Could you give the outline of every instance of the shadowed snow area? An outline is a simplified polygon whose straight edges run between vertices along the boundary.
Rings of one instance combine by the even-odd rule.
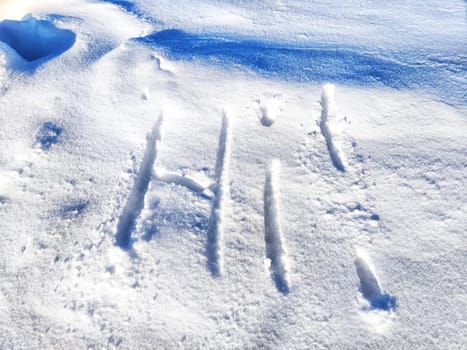
[[[202,60],[212,64],[230,67],[240,65],[255,71],[266,77],[291,81],[320,83],[332,81],[348,85],[367,85],[386,86],[399,89],[406,88],[421,88],[426,91],[433,93],[450,102],[458,102],[467,103],[467,81],[462,79],[467,68],[467,55],[453,61],[450,57],[428,55],[422,51],[416,52],[407,51],[389,52],[348,45],[335,45],[320,43],[298,45],[264,41],[249,40],[231,35],[189,33],[178,29],[168,29],[138,39],[136,40],[162,49],[170,58],[180,60]]]
[[[379,282],[369,260],[365,255],[360,253],[356,258],[355,263],[357,274],[360,280],[360,290],[365,299],[369,302],[372,308],[387,311],[395,309],[396,305],[396,298],[383,291],[382,290]]]
[[[57,143],[59,138],[63,131],[63,128],[53,123],[53,122],[48,121],[43,123],[36,135],[36,140],[41,148],[44,150],[49,150],[51,146]]]
[[[10,20],[5,20],[0,22],[0,41],[7,45],[17,53],[20,58],[28,62],[35,62],[36,66],[61,54],[70,48],[74,44],[76,35],[69,30],[59,29],[51,22],[44,20],[40,20],[30,17],[22,21]]]

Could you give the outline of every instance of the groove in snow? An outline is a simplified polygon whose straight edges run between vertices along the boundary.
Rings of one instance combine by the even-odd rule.
[[[207,184],[204,184],[191,177],[186,175],[182,175],[159,168],[155,168],[155,176],[157,180],[167,183],[170,183],[178,185],[183,186],[194,192],[199,193],[208,198],[211,198],[210,189],[211,183]]]
[[[322,135],[324,136],[330,157],[335,167],[340,171],[345,172],[344,157],[341,150],[340,151],[339,145],[335,143],[333,132],[330,126],[330,120],[335,119],[336,115],[334,97],[335,85],[328,84],[323,86],[321,98],[321,105],[322,109],[320,123],[320,127]]]
[[[148,189],[149,183],[151,179],[153,168],[157,155],[159,144],[161,140],[161,127],[163,120],[162,114],[158,119],[152,130],[147,137],[147,144],[143,159],[136,179],[128,199],[119,220],[117,227],[116,240],[116,244],[123,249],[128,249],[130,246],[131,233],[134,228],[136,220],[144,206],[144,199]]]
[[[363,250],[359,249],[357,252],[357,256],[355,263],[357,274],[360,280],[360,290],[365,299],[367,299],[370,304],[372,309],[376,309],[388,311],[394,309],[396,306],[396,298],[383,291],[375,273],[369,257]]]
[[[287,253],[284,246],[280,221],[279,194],[280,161],[273,159],[266,175],[264,194],[264,214],[265,234],[266,256],[270,261],[270,268],[272,277],[278,290],[286,295],[289,291],[290,286]]]
[[[215,183],[213,187],[214,196],[212,204],[211,213],[208,226],[207,237],[207,244],[206,251],[208,268],[215,277],[221,275],[223,262],[222,257],[223,231],[223,215],[226,198],[229,194],[229,165],[231,150],[231,134],[230,123],[228,115],[224,112],[219,142],[215,170]]]

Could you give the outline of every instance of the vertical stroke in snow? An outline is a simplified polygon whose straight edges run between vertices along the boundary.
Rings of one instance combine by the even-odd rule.
[[[226,198],[229,194],[229,166],[231,150],[231,130],[229,116],[224,112],[219,142],[215,170],[215,184],[213,190],[214,194],[207,234],[207,258],[208,268],[214,276],[218,276],[222,274],[223,260],[222,254],[223,236],[223,224],[225,204]]]
[[[355,263],[357,274],[360,280],[360,291],[365,299],[370,303],[372,309],[376,309],[388,311],[394,309],[396,306],[396,298],[383,291],[381,287],[369,257],[363,250],[359,249],[357,252],[357,256]]]
[[[344,156],[343,155],[339,145],[336,143],[335,136],[332,129],[330,125],[330,120],[335,119],[336,115],[334,97],[334,93],[335,89],[334,85],[328,84],[323,86],[321,98],[321,105],[322,109],[321,113],[320,126],[321,132],[325,139],[329,154],[333,164],[335,168],[342,172],[345,172]]]
[[[117,226],[116,241],[117,246],[123,249],[128,249],[131,244],[131,233],[135,226],[135,222],[144,206],[144,199],[147,192],[153,171],[153,167],[156,159],[161,138],[161,127],[163,120],[162,114],[158,119],[153,128],[147,137],[147,144],[141,165],[128,199],[121,215]]]
[[[278,290],[286,295],[289,291],[290,285],[287,255],[283,241],[280,219],[279,192],[280,170],[280,161],[273,159],[266,175],[264,194],[264,218],[265,232],[266,256],[270,262],[270,268],[272,277]]]

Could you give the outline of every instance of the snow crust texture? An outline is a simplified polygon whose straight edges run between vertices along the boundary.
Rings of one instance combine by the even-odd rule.
[[[465,1],[353,1],[262,1],[198,0],[187,2],[55,0],[33,1],[0,0],[0,349],[465,349],[466,292],[467,134],[465,31]]]

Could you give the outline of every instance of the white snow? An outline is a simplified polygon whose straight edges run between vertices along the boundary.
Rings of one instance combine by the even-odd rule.
[[[321,102],[320,102],[322,110],[321,112],[320,125],[321,132],[326,142],[330,157],[336,169],[344,172],[346,168],[346,163],[345,156],[342,150],[342,146],[340,140],[344,138],[343,120],[336,120],[337,116],[335,102],[335,88],[333,84],[328,84],[323,87],[321,98]]]
[[[264,216],[265,234],[266,256],[270,263],[268,264],[271,270],[272,277],[279,291],[286,294],[289,292],[291,284],[289,274],[289,263],[281,226],[280,199],[279,188],[280,190],[280,161],[276,159],[272,160],[266,175],[264,191]]]
[[[461,0],[452,0],[448,6],[444,0],[414,0],[409,2],[402,0],[396,0],[384,2],[379,1],[359,0],[331,1],[327,0],[287,0],[244,1],[234,0],[205,0],[181,1],[162,0],[155,4],[150,0],[135,0],[136,6],[151,16],[161,20],[163,27],[178,28],[194,32],[207,32],[238,33],[246,37],[301,42],[330,42],[342,44],[360,45],[378,49],[385,47],[396,49],[403,47],[418,47],[429,48],[438,47],[465,48],[467,31],[465,24],[465,2]]]
[[[163,51],[131,39],[165,28],[243,36],[259,40],[275,38],[290,42],[356,43],[390,49],[407,47],[444,50],[465,46],[465,2],[415,2],[327,1],[205,1],[181,2],[137,0],[134,14],[110,3],[82,0],[0,1],[0,19],[22,19],[29,14],[77,35],[72,48],[29,71],[8,64],[11,48],[0,47],[0,349],[365,349],[462,349],[467,342],[464,330],[467,316],[466,266],[467,110],[463,102],[448,104],[417,89],[392,89],[378,85],[336,85],[333,99],[327,84],[272,80],[242,67],[210,64],[202,60],[170,60]],[[345,172],[336,169],[331,150],[344,162]],[[116,244],[120,225],[129,244]],[[286,283],[287,293],[277,284],[277,276]],[[163,114],[163,133],[158,127]]]

